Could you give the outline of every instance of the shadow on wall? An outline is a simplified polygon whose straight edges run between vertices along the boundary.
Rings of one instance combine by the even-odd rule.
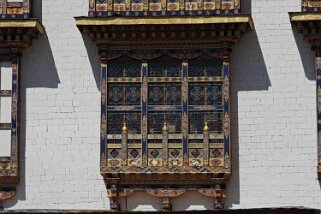
[[[42,21],[42,1],[35,0],[37,1],[33,1],[32,4],[32,14],[33,18],[35,18],[39,20],[41,23]]]
[[[299,51],[302,64],[304,69],[305,75],[308,79],[309,80],[316,80],[315,65],[315,61],[314,63],[315,57],[315,51],[312,51],[311,48],[311,44],[307,43],[309,42],[304,41],[303,36],[302,34],[297,32],[297,30],[295,26],[293,26],[293,34]]]
[[[293,29],[293,33],[300,56],[301,61],[304,69],[305,75],[308,80],[315,81],[315,85],[316,83],[316,73],[315,62],[316,52],[311,49],[311,44],[305,41],[304,42],[303,34],[298,32],[297,33],[297,29],[294,25],[292,28]],[[321,189],[321,181],[319,178],[319,185]],[[318,147],[320,145],[317,145],[317,149]],[[319,142],[316,143],[319,144]]]
[[[156,211],[161,209],[161,200],[158,198],[151,196],[147,193],[142,191],[143,192],[135,192],[125,198],[121,198],[121,200],[120,201],[122,210],[135,211],[142,211],[140,210],[149,211]]]
[[[268,90],[271,85],[264,59],[262,52],[255,29],[253,31],[243,36],[240,43],[236,45],[233,49],[231,60],[231,72],[230,76],[231,80],[231,133],[232,141],[231,140],[232,147],[232,175],[231,179],[227,185],[226,193],[227,197],[225,201],[225,208],[229,209],[236,205],[240,204],[240,173],[239,150],[239,124],[238,93],[242,91],[259,91]],[[250,5],[245,8],[251,8]],[[250,4],[250,0],[246,3]]]
[[[20,83],[20,157],[20,164],[19,162],[20,170],[20,182],[17,188],[17,193],[15,198],[5,203],[3,207],[8,208],[13,207],[17,202],[22,200],[26,200],[26,183],[25,179],[26,171],[25,159],[26,141],[26,106],[27,98],[26,92],[28,88],[58,88],[60,81],[51,49],[48,38],[46,34],[42,35],[38,35],[38,38],[34,40],[32,46],[23,51],[22,62],[21,60]],[[33,8],[33,13],[35,18],[41,21],[42,7],[42,1],[34,1]]]
[[[92,70],[97,87],[100,92],[100,62],[97,45],[91,40],[87,34],[85,34],[81,33],[87,52]]]
[[[202,195],[197,191],[190,191],[185,193],[179,197],[175,198],[172,199],[173,209],[173,211],[190,210],[212,210],[213,208],[213,199]]]

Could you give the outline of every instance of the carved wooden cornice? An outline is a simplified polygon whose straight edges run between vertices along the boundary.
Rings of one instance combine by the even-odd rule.
[[[164,47],[164,45],[170,48],[174,46],[177,47],[181,44],[186,46],[198,48],[203,46],[206,47],[230,47],[239,41],[243,33],[253,29],[253,23],[250,15],[216,15],[218,16],[196,17],[110,17],[106,18],[96,17],[77,17],[76,22],[77,26],[83,33],[88,34],[93,41],[100,47],[116,47],[120,49],[130,46],[143,47]]]
[[[0,18],[0,49],[15,49],[22,50],[32,45],[32,40],[37,38],[38,34],[43,34],[44,32],[44,28],[41,23],[37,20],[36,19],[6,20],[1,20]]]
[[[321,51],[321,29],[320,31],[321,23],[321,12],[312,12],[306,13],[297,12],[293,13],[290,13],[290,19],[293,24],[296,28],[298,32],[303,34],[304,38],[304,40],[308,42],[312,45],[312,49],[314,50]]]

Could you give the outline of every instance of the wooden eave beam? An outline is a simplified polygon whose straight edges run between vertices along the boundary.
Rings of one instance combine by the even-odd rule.
[[[26,20],[0,20],[0,49],[10,49],[14,48],[19,49],[24,49],[31,45],[32,40],[36,38],[38,34],[44,34],[45,30],[42,24],[36,19],[28,19]]]
[[[28,19],[24,20],[0,20],[0,28],[11,28],[15,29],[16,28],[32,28],[36,29],[38,33],[42,34],[46,31],[45,30],[42,24],[36,19]]]
[[[317,21],[321,21],[321,12],[290,12],[290,18],[291,22],[300,22]]]
[[[243,23],[249,25],[250,29],[253,30],[253,22],[251,16],[247,14],[241,14],[239,15],[227,15],[205,16],[201,16],[179,17],[76,17],[76,24],[78,27],[85,26],[122,26],[143,25],[177,25],[200,24],[214,24]]]
[[[243,33],[253,29],[253,23],[250,15],[218,15],[214,16],[192,17],[76,17],[76,23],[80,31],[87,34],[99,47],[106,46],[110,47],[112,46],[121,48],[127,46],[159,46],[163,47],[172,45],[179,46],[188,44],[191,48],[192,45],[209,47],[214,46],[218,47],[222,46],[229,47],[234,44],[238,43]]]

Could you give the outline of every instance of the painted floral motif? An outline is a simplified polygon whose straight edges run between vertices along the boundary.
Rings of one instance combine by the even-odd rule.
[[[101,139],[104,140],[106,139],[107,131],[107,120],[106,115],[107,114],[103,113],[101,119]]]
[[[228,113],[225,113],[224,117],[223,128],[224,133],[225,137],[229,137],[230,127],[230,119]]]
[[[229,81],[228,76],[226,76],[224,77],[223,92],[223,97],[225,102],[228,102],[229,98],[229,86],[230,88],[229,84]]]
[[[183,82],[182,88],[182,92],[183,102],[186,103],[188,102],[188,81],[187,77],[184,77]]]
[[[143,102],[147,103],[145,102],[147,101],[148,87],[147,89],[148,81],[146,75],[143,79],[142,92],[142,96]]]

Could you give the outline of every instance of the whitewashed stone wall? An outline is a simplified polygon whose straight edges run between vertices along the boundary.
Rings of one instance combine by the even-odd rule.
[[[314,208],[321,208],[321,196],[320,185],[317,179],[317,132],[314,63],[314,54],[300,36],[291,27],[288,11],[300,11],[300,0],[243,0],[244,10],[252,13],[256,30],[244,36],[240,44],[235,46],[232,58],[232,96],[233,176],[228,186],[227,192],[226,207],[231,209],[244,208],[299,206]],[[22,82],[21,166],[22,170],[21,183],[18,188],[18,195],[15,200],[5,204],[6,209],[110,209],[104,184],[99,173],[99,123],[100,118],[99,63],[96,46],[87,38],[82,36],[76,27],[73,17],[87,15],[87,0],[42,0],[42,5],[37,1],[37,15],[42,18],[47,34],[34,41],[33,46],[24,52]],[[160,208],[161,200],[139,192],[122,201],[122,207],[131,210],[156,210]],[[175,210],[196,209],[211,209],[213,202],[195,192],[191,192],[173,200]],[[42,16],[38,9],[42,8]]]

